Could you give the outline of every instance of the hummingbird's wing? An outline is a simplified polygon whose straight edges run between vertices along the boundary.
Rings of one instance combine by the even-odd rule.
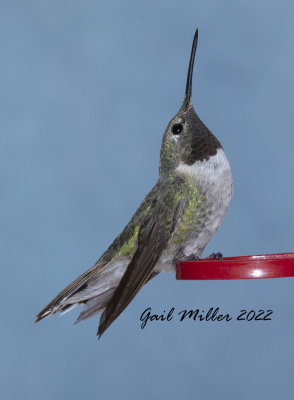
[[[175,229],[177,223],[185,207],[185,197],[183,180],[179,177],[173,177],[167,183],[163,183],[158,195],[154,199],[151,205],[150,211],[144,222],[140,228],[138,238],[138,246],[119,284],[101,317],[98,332],[99,338],[103,333],[128,305],[142,287],[149,279],[153,269],[167,245]]]
[[[101,280],[101,276],[109,264],[117,255],[126,242],[128,242],[134,233],[136,226],[140,226],[145,218],[146,209],[149,209],[154,198],[158,190],[158,181],[150,192],[149,192],[129,223],[122,232],[102,255],[98,261],[89,269],[71,283],[64,289],[45,307],[37,314],[35,322],[37,322],[51,314],[55,314],[57,312],[63,312],[78,302],[75,300],[71,303],[72,298],[82,292],[93,282]]]

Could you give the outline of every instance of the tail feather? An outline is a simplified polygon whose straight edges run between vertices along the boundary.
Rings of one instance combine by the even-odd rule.
[[[116,288],[112,288],[108,290],[108,291],[101,294],[88,300],[85,304],[84,309],[80,314],[75,323],[76,324],[83,320],[85,320],[99,313],[102,313],[107,304],[111,298],[115,289]]]
[[[101,311],[98,310],[99,307],[103,309],[110,298],[113,291],[118,284],[128,264],[129,260],[125,259],[117,259],[114,261],[104,265],[95,265],[70,284],[63,290],[45,307],[36,315],[35,323],[48,316],[57,312],[63,312],[74,305],[86,304],[85,309],[77,320],[85,319]]]
[[[36,323],[50,314],[54,314],[58,311],[63,311],[72,305],[70,304],[66,304],[62,305],[61,302],[65,300],[69,297],[73,295],[78,291],[83,290],[83,286],[86,285],[87,278],[91,270],[87,271],[70,284],[63,290],[46,306],[40,311],[36,317],[35,322]]]

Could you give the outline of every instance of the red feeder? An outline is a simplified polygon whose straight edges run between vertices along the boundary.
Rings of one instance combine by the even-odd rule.
[[[202,259],[199,261],[187,261],[177,262],[176,271],[176,280],[218,280],[241,279],[279,278],[284,277],[294,277],[294,253],[285,253],[283,254],[276,254],[260,255],[233,257],[227,257],[222,260],[206,259]]]

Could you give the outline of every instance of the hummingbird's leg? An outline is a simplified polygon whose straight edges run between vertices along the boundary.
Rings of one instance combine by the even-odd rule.
[[[182,248],[179,248],[176,253],[173,259],[174,264],[175,263],[181,261],[182,261],[185,256]]]
[[[191,253],[191,254],[183,258],[181,261],[199,261],[200,259],[201,258],[197,255],[195,254],[197,253]]]
[[[210,254],[212,255],[209,255],[208,259],[209,258],[216,260],[223,260],[223,256],[222,253],[218,252],[214,253]]]
[[[179,249],[176,254],[173,260],[174,262],[185,261],[198,261],[201,259],[194,253],[189,254],[191,255],[185,256],[182,249]]]

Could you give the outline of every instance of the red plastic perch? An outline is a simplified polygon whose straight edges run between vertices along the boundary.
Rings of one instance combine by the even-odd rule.
[[[227,257],[222,260],[202,259],[199,261],[183,261],[177,263],[176,272],[176,280],[218,280],[241,279],[279,278],[284,277],[294,277],[294,253],[284,253],[282,254],[274,254],[232,257]]]

